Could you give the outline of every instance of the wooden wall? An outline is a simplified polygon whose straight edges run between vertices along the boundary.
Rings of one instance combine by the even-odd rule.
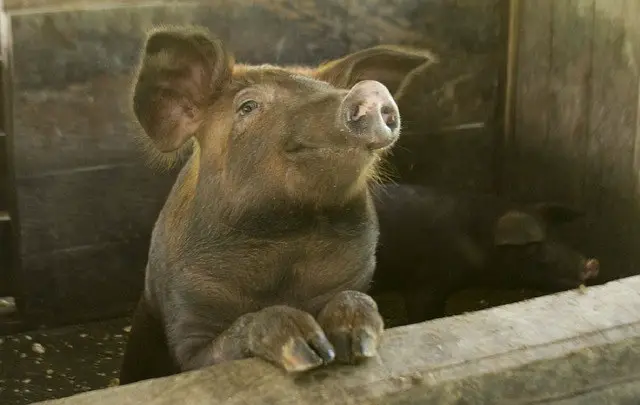
[[[9,154],[12,159],[15,202],[12,212],[17,228],[19,265],[14,269],[20,282],[15,294],[27,322],[50,325],[120,314],[131,306],[140,291],[150,231],[176,173],[157,173],[145,166],[131,136],[137,129],[129,111],[129,85],[144,35],[151,26],[160,23],[205,25],[228,42],[241,61],[313,64],[379,43],[430,46],[484,56],[486,76],[475,78],[484,90],[478,93],[465,86],[466,96],[474,100],[474,117],[487,123],[481,128],[453,130],[432,149],[439,160],[434,172],[483,189],[491,188],[495,111],[499,111],[498,89],[504,43],[503,0],[373,0],[356,2],[335,0],[286,1],[226,0],[199,3],[176,1],[156,2],[150,5],[121,0],[122,6],[105,8],[96,2],[61,0],[5,0],[9,12],[12,58],[12,128]],[[468,165],[451,165],[452,158],[460,161],[461,150],[469,156]],[[450,102],[447,108],[464,123],[468,119]],[[418,110],[418,117],[405,120],[416,123],[423,111]],[[45,8],[30,9],[20,8],[34,5]],[[447,120],[455,128],[456,120]]]
[[[10,296],[13,286],[13,282],[10,261],[11,263],[12,241],[12,231],[8,213],[9,213],[11,188],[10,186],[9,153],[8,137],[6,135],[7,113],[5,100],[2,96],[5,87],[4,78],[4,70],[0,68],[0,297]],[[0,60],[3,60],[5,55],[0,50]]]
[[[527,200],[544,198],[571,203],[586,210],[588,214],[585,222],[569,229],[567,233],[575,237],[575,243],[602,259],[603,280],[639,273],[640,255],[640,0],[520,0],[514,132],[507,134],[505,160],[503,171],[503,191],[508,195]]]

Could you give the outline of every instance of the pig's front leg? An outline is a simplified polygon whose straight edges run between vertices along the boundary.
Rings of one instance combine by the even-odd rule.
[[[363,359],[372,357],[376,355],[384,327],[384,323],[375,301],[368,295],[358,291],[342,291],[334,296],[325,306],[318,315],[318,321],[335,349],[336,360],[342,363],[353,364]]]
[[[185,320],[177,325],[181,331],[176,335],[175,355],[183,371],[196,369],[223,362],[251,357],[258,357],[276,364],[289,372],[305,371],[333,361],[335,356],[333,347],[314,318],[306,312],[287,306],[271,306],[259,311],[246,314],[237,319],[230,327],[214,338],[206,329],[206,324]]]

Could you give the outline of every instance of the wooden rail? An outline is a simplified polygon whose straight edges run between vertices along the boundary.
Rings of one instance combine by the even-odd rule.
[[[640,275],[580,291],[571,291],[464,315],[387,330],[378,358],[358,367],[331,367],[293,378],[264,362],[256,359],[232,362],[176,376],[92,392],[45,403],[49,405],[59,405],[210,404],[254,404],[263,403],[283,405],[336,404],[449,404],[457,403],[474,404],[604,404],[633,403],[640,398]]]

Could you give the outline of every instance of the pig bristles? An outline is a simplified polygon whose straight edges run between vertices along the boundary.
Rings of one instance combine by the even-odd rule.
[[[388,171],[389,169],[377,162],[375,169],[371,172],[369,181],[371,186],[372,187],[380,185],[387,183],[394,183],[394,177],[392,173]]]
[[[196,145],[196,140],[192,138],[186,142],[182,147],[175,151],[166,153],[159,151],[149,137],[148,137],[142,129],[134,136],[134,142],[141,152],[144,158],[146,165],[152,169],[161,172],[169,171],[185,162],[192,154]]]

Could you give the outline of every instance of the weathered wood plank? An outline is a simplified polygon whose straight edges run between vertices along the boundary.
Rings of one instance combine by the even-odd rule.
[[[515,101],[516,105],[514,131],[511,138],[505,141],[505,192],[512,196],[519,196],[526,192],[538,195],[540,186],[534,182],[536,170],[541,167],[539,155],[539,144],[543,143],[548,131],[549,119],[547,109],[549,101],[549,73],[551,69],[551,39],[552,8],[555,0],[542,0],[538,1],[521,1],[520,12],[520,27],[517,65],[517,73]]]
[[[132,303],[137,301],[143,281],[148,249],[148,238],[134,238],[116,243],[79,247],[46,253],[24,256],[22,260],[24,270],[19,274],[24,292],[18,304],[29,327],[50,327],[54,325],[83,322],[117,315],[132,309]]]
[[[544,143],[554,147],[545,151],[549,156],[544,157],[544,171],[561,174],[546,182],[545,197],[552,200],[580,206],[582,202],[582,184],[579,180],[583,175],[585,161],[586,133],[588,125],[589,104],[590,100],[589,81],[591,77],[591,56],[593,5],[593,0],[566,0],[553,2],[551,12],[553,16],[550,29],[552,33],[550,55],[550,69],[548,81],[549,103],[542,108],[548,108],[548,129]],[[583,19],[576,16],[582,15]]]
[[[515,61],[517,65],[513,70],[513,114],[512,131],[506,134],[503,142],[500,193],[515,200],[545,199],[544,190],[547,181],[541,174],[541,168],[546,167],[543,145],[544,147],[551,123],[548,106],[552,99],[550,91],[550,74],[552,70],[551,47],[553,36],[552,30],[554,6],[558,0],[541,0],[537,1],[519,0],[519,7],[517,16],[518,30]],[[452,300],[457,307],[469,306],[469,296],[473,296],[472,292],[460,294]],[[520,298],[533,297],[533,291],[519,294],[511,294]],[[487,294],[488,299],[481,300],[487,304],[496,302],[496,299]],[[492,294],[501,298],[504,294]]]
[[[4,0],[4,9],[8,11],[20,11],[32,9],[51,8],[78,8],[90,6],[95,6],[99,7],[105,5],[126,5],[139,4],[140,0],[108,0],[104,1],[82,0]],[[170,0],[173,2],[181,0]]]
[[[11,259],[12,259],[13,245],[11,223],[7,221],[0,221],[0,297],[5,296],[10,296],[14,290],[14,277]]]
[[[633,164],[633,172],[635,175],[635,188],[634,199],[640,200],[640,82],[637,91],[638,96],[636,113],[636,125],[634,151]],[[640,40],[635,40],[630,45],[631,56],[633,56],[632,61],[634,69],[640,77]],[[628,14],[637,16],[640,15],[640,2],[628,1],[627,4],[626,11]],[[636,39],[639,34],[636,34]],[[640,234],[637,238],[640,239]]]
[[[594,235],[585,240],[595,253],[602,257],[605,266],[615,268],[616,273],[604,271],[609,278],[631,274],[635,269],[634,265],[640,257],[635,246],[639,240],[634,223],[640,216],[636,200],[630,192],[635,176],[633,169],[633,149],[635,142],[638,87],[638,72],[632,69],[628,62],[630,46],[639,41],[637,27],[628,24],[634,16],[626,15],[624,0],[609,2],[594,1],[593,38],[592,57],[593,72],[590,88],[589,130],[587,134],[587,152],[585,156],[584,186],[585,204],[590,207],[590,223],[583,235]]]
[[[215,7],[193,4],[178,6],[133,7],[98,10],[40,13],[15,15],[11,18],[13,41],[14,120],[16,173],[19,177],[79,167],[128,162],[139,159],[133,135],[139,128],[134,125],[130,109],[130,85],[138,55],[148,29],[158,24],[196,24],[205,26],[228,42],[240,60],[247,62],[273,62],[287,64],[311,64],[346,53],[347,45],[338,23],[347,12],[318,6],[308,15],[305,9],[293,10],[288,14],[279,14],[260,4],[251,2],[221,1]],[[231,31],[232,26],[256,28]]]
[[[42,76],[53,85],[65,87],[61,89],[50,89],[44,82],[28,84],[21,81],[28,72],[16,75],[18,90],[14,99],[14,145],[16,177],[21,178],[49,173],[53,174],[73,170],[80,167],[127,164],[142,161],[142,156],[133,136],[138,130],[129,119],[129,103],[127,89],[131,81],[130,77],[118,73],[90,78],[83,84],[64,83],[65,79],[55,77],[84,69],[78,64],[70,64],[53,70],[47,79],[44,72],[33,73]],[[17,51],[16,66],[26,66],[30,58],[36,58],[35,53]]]
[[[607,1],[595,0],[596,18],[594,22],[593,65],[593,78],[591,86],[591,98],[588,169],[584,176],[592,177],[589,201],[594,204],[599,218],[591,232],[605,237],[597,241],[597,246],[608,259],[608,265],[617,269],[619,276],[631,274],[637,268],[633,265],[640,259],[637,248],[640,241],[637,223],[640,219],[640,207],[638,198],[634,194],[636,174],[633,165],[637,129],[638,89],[640,74],[637,63],[640,59],[637,46],[640,42],[639,15],[630,15],[626,0]]]
[[[640,383],[640,276],[588,289],[586,294],[572,291],[466,315],[387,330],[378,357],[357,367],[330,367],[293,377],[265,362],[255,359],[225,363],[206,369],[181,375],[83,394],[42,404],[58,405],[163,404],[179,401],[186,404],[242,404],[259,402],[277,404],[306,404],[325,403],[358,404],[460,403],[471,404],[504,403],[551,403],[578,404],[586,396],[603,395],[601,390],[610,390],[608,403],[615,404],[620,397],[629,396],[628,383]]]
[[[441,52],[455,50],[478,54],[496,52],[501,45],[501,9],[506,3],[502,0],[457,0],[451,1],[429,0],[370,0],[365,2],[349,1],[347,26],[352,51],[383,42],[425,46]]]
[[[540,157],[539,167],[533,169],[541,196],[526,194],[526,200],[540,197],[546,200],[561,202],[587,211],[588,215],[586,220],[576,222],[559,230],[564,239],[578,245],[589,254],[600,257],[600,251],[591,247],[589,226],[593,224],[592,205],[586,185],[594,178],[589,173],[589,159],[586,155],[588,144],[588,133],[590,122],[591,86],[593,75],[593,65],[592,61],[594,8],[594,0],[565,0],[554,2],[552,8],[550,55],[551,64],[548,80],[549,103],[542,108],[547,108],[548,124],[546,137],[536,150]]]
[[[18,203],[21,210],[21,254],[27,255],[115,242],[143,237],[149,238],[152,228],[173,183],[175,177],[170,173],[156,173],[146,167],[138,164],[83,168],[60,174],[50,174],[21,178],[16,182],[19,194]],[[28,273],[29,269],[22,269]]]
[[[8,209],[9,201],[9,195],[10,189],[9,185],[8,158],[7,136],[0,136],[0,211],[4,211]]]

